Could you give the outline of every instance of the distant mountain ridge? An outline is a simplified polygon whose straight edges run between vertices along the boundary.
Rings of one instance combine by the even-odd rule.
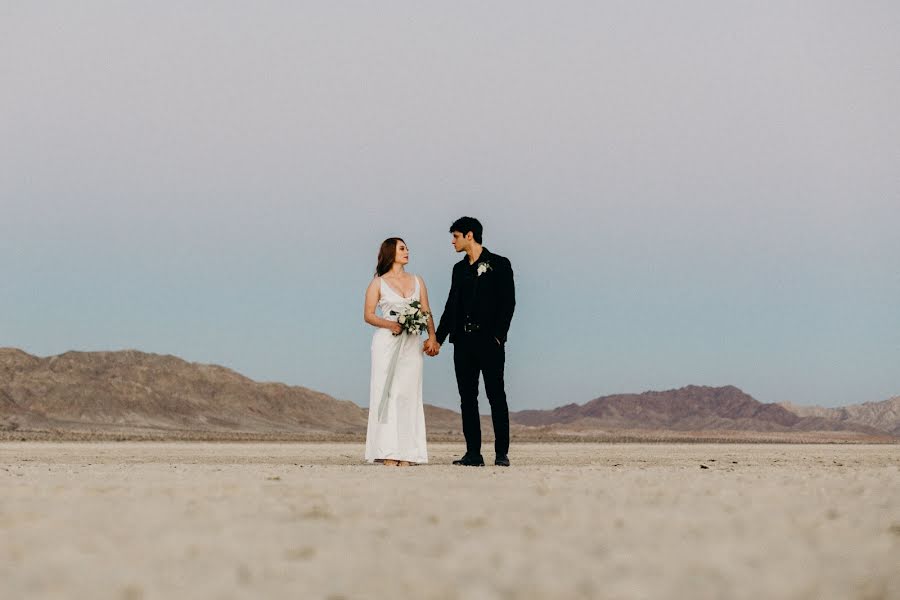
[[[275,383],[257,383],[225,367],[187,362],[174,356],[150,354],[131,350],[112,352],[70,352],[46,358],[37,358],[17,349],[0,349],[0,409],[17,417],[21,425],[34,421],[62,426],[85,425],[168,429],[301,431],[356,432],[365,420],[365,411],[352,402],[339,400],[306,388]]]
[[[762,431],[855,431],[875,433],[880,431],[866,424],[828,419],[817,415],[802,416],[781,405],[761,403],[734,386],[714,387],[690,385],[682,388],[664,391],[650,391],[639,394],[620,394],[601,397],[581,405],[571,404],[550,410],[527,410],[511,414],[511,420],[519,424],[533,426],[549,426],[554,425],[585,428],[635,428],[690,431],[707,430]]]
[[[866,402],[862,404],[833,408],[798,405],[786,401],[780,405],[786,409],[800,416],[807,417],[817,417],[840,422],[866,425],[896,436],[900,436],[900,395],[880,402]]]
[[[70,352],[41,359],[15,348],[0,348],[0,431],[99,432],[148,432],[156,436],[187,436],[246,433],[267,436],[348,436],[356,440],[365,435],[368,411],[358,405],[301,386],[256,382],[226,367],[188,362],[178,357],[128,350],[109,352]],[[693,385],[674,390],[604,396],[582,405],[570,404],[550,410],[528,410],[510,413],[513,437],[536,439],[561,435],[568,438],[588,432],[613,431],[657,432],[670,439],[666,432],[682,432],[679,439],[694,439],[698,432],[786,433],[807,432],[850,432],[843,439],[890,435],[900,437],[899,398],[841,409],[812,409],[761,403],[734,386],[710,387]],[[455,411],[426,405],[426,422],[430,435],[460,437],[460,415]],[[482,417],[486,440],[491,434],[490,417]]]

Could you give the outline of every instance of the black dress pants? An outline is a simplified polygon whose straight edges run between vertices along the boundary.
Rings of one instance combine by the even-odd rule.
[[[485,389],[491,408],[491,413],[495,438],[495,451],[499,454],[507,454],[509,447],[509,421],[507,401],[504,384],[505,348],[491,337],[477,333],[457,335],[454,340],[454,364],[461,404],[463,430],[466,441],[467,453],[474,455],[481,455],[481,436],[480,417],[478,408],[479,374],[484,376]]]

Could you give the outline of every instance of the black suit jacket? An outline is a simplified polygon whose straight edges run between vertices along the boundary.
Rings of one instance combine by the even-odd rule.
[[[482,253],[476,264],[486,263],[491,267],[480,276],[475,275],[475,288],[470,317],[471,322],[480,324],[482,334],[487,334],[503,343],[506,341],[515,307],[515,295],[513,271],[509,260],[501,255],[494,254],[483,248]],[[451,343],[462,333],[466,317],[461,299],[462,285],[465,278],[473,276],[467,255],[461,261],[454,265],[450,292],[436,332],[437,341],[442,345],[449,334]]]

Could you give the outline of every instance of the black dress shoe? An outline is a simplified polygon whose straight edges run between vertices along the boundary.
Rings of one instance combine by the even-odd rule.
[[[494,465],[498,466],[509,467],[510,463],[508,456],[505,454],[497,454]]]
[[[468,466],[485,466],[484,458],[480,455],[471,455],[467,453],[460,459],[456,460],[451,463],[455,465]]]

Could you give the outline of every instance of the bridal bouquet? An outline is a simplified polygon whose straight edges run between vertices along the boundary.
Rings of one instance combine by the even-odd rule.
[[[421,304],[419,300],[414,300],[398,311],[390,311],[391,316],[398,316],[398,323],[402,326],[403,332],[414,335],[419,335],[427,330],[428,322],[431,316],[430,312],[422,310]]]

